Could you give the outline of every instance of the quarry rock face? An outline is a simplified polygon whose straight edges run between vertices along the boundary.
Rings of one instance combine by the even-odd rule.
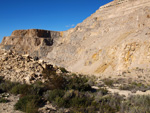
[[[53,61],[56,64],[62,65],[68,68],[69,70],[86,74],[94,74],[99,76],[106,75],[119,74],[126,70],[132,70],[138,67],[141,68],[149,68],[149,63],[150,59],[149,54],[149,50],[150,34],[149,36],[150,28],[150,0],[116,0],[99,8],[96,12],[74,28],[64,32],[63,38],[60,39],[61,44],[53,49],[47,56],[49,59],[49,61]]]
[[[60,74],[61,73],[60,69],[57,67],[53,67],[52,65],[48,64],[42,60],[41,59],[37,59],[37,57],[32,57],[27,54],[25,55],[18,54],[18,53],[11,50],[7,51],[5,50],[1,50],[0,53],[0,76],[3,76],[5,80],[9,80],[13,82],[17,82],[30,84],[36,82],[36,81],[40,81],[44,82],[48,79],[44,78],[43,71],[44,69],[48,69],[52,71],[54,71],[55,70],[58,74],[58,70]]]
[[[36,30],[22,30],[14,31],[10,37],[4,37],[1,45],[6,49],[13,48],[17,51],[21,51],[22,52],[40,56],[48,62],[59,66],[63,66],[71,71],[80,73],[100,76],[117,75],[121,74],[127,70],[131,71],[140,68],[145,70],[150,68],[150,21],[150,0],[116,0],[101,7],[93,14],[75,27],[67,31],[61,32],[48,31]],[[43,55],[44,51],[46,53]]]
[[[12,33],[10,37],[4,37],[2,41],[1,45],[3,45],[3,48],[7,50],[11,49],[15,50],[20,53],[27,54],[29,54],[33,56],[43,57],[47,55],[47,53],[51,51],[53,47],[51,46],[56,44],[53,43],[55,43],[55,39],[56,39],[60,37],[61,37],[61,36],[60,32],[52,31],[42,30],[34,29],[30,29],[28,30],[17,30]]]

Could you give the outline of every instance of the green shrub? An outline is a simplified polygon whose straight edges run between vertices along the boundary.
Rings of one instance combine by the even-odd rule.
[[[78,107],[76,108],[81,107],[86,107],[91,105],[92,99],[85,97],[75,97],[71,99],[70,102],[70,106],[73,107]]]
[[[51,90],[46,92],[44,97],[49,101],[56,104],[58,107],[64,107],[68,108],[73,107],[84,107],[90,105],[92,104],[90,103],[94,100],[93,99],[89,97],[78,91],[72,91],[72,90],[68,92],[69,91],[65,92],[64,90],[60,90],[56,89],[57,90]]]
[[[64,98],[60,97],[56,97],[54,103],[59,107],[66,107],[67,106],[66,103],[67,105],[66,101],[67,102]]]
[[[26,95],[28,96],[23,96],[23,97],[19,99],[19,101],[15,104],[15,108],[16,110],[20,110],[27,113],[37,113],[38,111],[39,106],[42,104],[43,104],[43,99],[42,101],[41,97],[34,95]]]
[[[45,78],[49,81],[46,83],[46,86],[50,89],[63,89],[65,87],[66,81],[66,80],[63,76],[56,73],[56,70],[54,70],[50,68],[45,68],[42,73],[42,74],[44,77]]]
[[[113,87],[114,82],[115,81],[110,79],[106,78],[108,79],[103,79],[104,84],[110,87]]]
[[[45,95],[47,94],[48,95],[46,99],[51,102],[52,102],[56,99],[54,98],[61,97],[62,98],[63,97],[65,93],[64,90],[54,89],[56,90],[51,90],[47,91]]]
[[[107,89],[105,88],[100,88],[99,90],[95,90],[95,92],[92,92],[92,88],[91,87],[88,83],[89,79],[87,79],[87,77],[80,75],[69,75],[64,73],[60,75],[54,73],[54,76],[51,72],[51,74],[48,74],[48,82],[44,83],[38,81],[33,84],[29,85],[25,84],[13,83],[8,81],[0,80],[0,90],[11,93],[16,94],[22,94],[22,98],[21,96],[19,100],[15,105],[15,109],[23,111],[27,113],[37,113],[40,106],[45,103],[42,98],[46,101],[50,101],[53,105],[57,105],[58,108],[69,108],[70,112],[73,113],[79,113],[77,112],[86,113],[95,113],[97,112],[104,113],[149,113],[150,111],[150,95],[144,96],[132,96],[128,98],[124,98],[121,96],[117,94],[109,94]],[[141,90],[150,87],[144,85],[140,83],[133,82],[131,83],[120,87],[120,89],[126,89],[133,90],[133,89],[137,90]],[[112,80],[108,79],[103,80],[103,82],[108,86],[113,86],[114,82],[116,83],[117,82]],[[4,99],[6,98],[0,98],[0,102],[6,102],[9,101]]]
[[[135,113],[150,113],[150,106],[149,108],[150,104],[150,95],[138,95],[136,96],[132,96],[127,99],[127,100],[122,103],[121,107],[120,112]]]
[[[111,113],[115,113],[119,111],[120,110],[120,106],[123,100],[123,97],[118,95],[119,94],[115,94],[113,95],[108,95],[100,98],[99,102],[100,106],[99,104],[99,110],[100,112]]]
[[[104,95],[108,94],[108,90],[105,88],[101,88],[97,91],[100,91],[102,95]]]
[[[64,67],[60,67],[61,72],[64,73],[68,73],[68,72]]]
[[[10,102],[8,100],[2,97],[0,97],[0,103],[5,103]]]
[[[1,75],[0,77],[0,83],[4,82],[3,81],[3,77]]]
[[[10,91],[12,94],[27,94],[31,91],[30,88],[32,87],[26,84],[18,84],[13,87],[12,88]]]
[[[88,79],[84,76],[71,76],[73,77],[69,79],[67,86],[68,89],[72,89],[82,91],[91,91],[92,89],[90,85],[88,83],[87,85]]]
[[[93,106],[87,106],[89,107],[84,107],[74,108],[70,108],[70,113],[98,113],[97,109]]]
[[[148,89],[148,86],[143,85],[145,84],[133,82],[130,84],[125,84],[120,86],[119,89],[122,90],[131,90],[129,91],[133,90],[138,91],[136,90],[145,91]]]
[[[9,92],[14,86],[18,85],[18,83],[14,83],[9,81],[5,81],[0,84],[0,89],[4,91],[5,92]]]
[[[45,90],[46,92],[46,88],[47,88],[43,83],[39,82],[35,82],[35,83],[31,85],[25,84],[15,83],[7,81],[4,81],[4,82],[0,84],[0,92],[1,90],[5,92],[9,92],[13,94],[17,94],[32,95],[42,95]]]
[[[30,85],[28,94],[33,95],[38,95],[42,96],[44,92],[48,90],[48,87],[46,86],[47,85],[39,81],[35,82],[34,84]]]
[[[64,89],[66,84],[66,80],[63,76],[59,75],[55,76],[54,78],[50,79],[49,78],[49,82],[51,83],[52,86],[53,84],[53,88],[51,89]]]

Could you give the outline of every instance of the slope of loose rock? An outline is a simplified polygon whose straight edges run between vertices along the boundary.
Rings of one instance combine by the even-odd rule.
[[[48,66],[53,66],[47,64],[43,61],[36,58],[31,57],[28,55],[21,55],[17,53],[10,50],[9,51],[1,50],[0,53],[0,76],[2,76],[5,78],[3,79],[9,80],[13,82],[27,83],[29,84],[34,82],[38,80],[42,81],[44,82],[45,80],[42,75],[42,70]]]

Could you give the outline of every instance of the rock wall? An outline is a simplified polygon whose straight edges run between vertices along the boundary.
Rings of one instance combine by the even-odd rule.
[[[68,70],[85,74],[94,74],[100,76],[104,76],[119,75],[126,70],[133,70],[138,67],[146,69],[150,67],[149,63],[150,59],[149,54],[149,50],[150,34],[149,36],[150,28],[150,0],[131,0],[127,1],[120,1],[118,2],[114,1],[104,6],[105,8],[100,8],[93,14],[81,23],[77,25],[74,29],[71,29],[65,32],[63,37],[59,40],[61,44],[54,48],[47,56],[48,60],[52,63],[66,67]],[[110,5],[111,7],[105,7]]]
[[[35,29],[30,29],[28,30],[17,30],[13,32],[11,36],[7,37],[4,37],[1,44],[2,45],[4,49],[8,50],[11,49],[15,50],[20,53],[27,54],[29,54],[33,56],[44,57],[46,56],[48,52],[50,52],[55,44],[57,39],[60,38],[62,33],[61,32],[51,31]]]
[[[57,74],[62,73],[60,69],[57,67],[53,67],[53,65],[49,64],[48,64],[42,60],[37,58],[38,57],[32,57],[28,55],[24,55],[18,54],[18,53],[11,50],[7,51],[5,50],[1,50],[0,48],[0,76],[4,77],[5,80],[9,80],[15,82],[25,83],[29,84],[33,83],[37,81],[46,82],[47,80],[45,76],[44,78],[43,70],[47,70],[56,72]]]

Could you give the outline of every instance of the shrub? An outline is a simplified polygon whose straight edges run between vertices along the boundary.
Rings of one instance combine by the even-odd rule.
[[[138,96],[133,96],[129,97],[126,101],[122,103],[120,112],[122,112],[122,113],[126,111],[126,112],[131,113],[149,113],[150,111],[150,107],[149,109],[150,103],[150,95],[136,95]]]
[[[73,107],[78,107],[76,108],[82,107],[86,107],[91,105],[92,99],[85,97],[77,97],[77,96],[73,98],[70,100],[70,106]]]
[[[107,95],[108,94],[108,90],[105,88],[101,88],[96,92],[98,93],[102,96]]]
[[[65,108],[74,107],[78,107],[76,108],[80,107],[84,107],[90,105],[91,105],[91,103],[93,99],[85,95],[83,95],[85,94],[78,91],[75,91],[71,90],[66,92],[66,94],[64,90],[60,90],[56,89],[57,90],[53,90],[47,91],[44,95],[45,99],[46,99],[51,102],[55,104],[59,107],[67,107]]]
[[[30,85],[28,94],[33,95],[37,95],[42,96],[44,92],[48,90],[48,87],[46,86],[47,85],[39,81],[35,82],[34,84]]]
[[[10,91],[12,94],[27,94],[31,91],[30,88],[32,87],[26,84],[18,84],[13,87],[12,88]]]
[[[49,81],[53,87],[51,88],[54,89],[64,89],[66,84],[66,80],[63,76],[59,75],[58,75],[53,78],[49,79]]]
[[[101,98],[99,101],[99,105],[100,103],[99,107],[100,105],[99,110],[100,112],[111,113],[115,113],[120,110],[120,106],[123,100],[123,97],[118,95],[119,94],[115,94],[113,95],[109,95],[102,97]]]
[[[3,91],[1,92],[5,91],[3,92],[9,92],[13,94],[17,94],[32,95],[42,95],[45,90],[46,92],[46,88],[47,88],[43,83],[39,82],[35,82],[35,83],[31,85],[25,84],[15,83],[7,81],[4,81],[4,82],[0,84],[0,92]]]
[[[5,81],[0,84],[0,89],[5,92],[9,92],[14,86],[18,85],[18,83],[14,83],[9,81]]]
[[[5,103],[10,102],[8,100],[2,97],[0,97],[0,103]]]
[[[84,76],[73,76],[73,77],[69,79],[67,86],[68,89],[72,89],[82,91],[91,91],[92,89],[90,85],[88,83],[87,85],[88,79]]]
[[[49,81],[46,83],[47,88],[48,86],[49,88],[50,89],[63,89],[64,88],[66,83],[66,79],[62,76],[56,73],[56,70],[49,68],[45,68],[42,73],[42,74],[44,77],[45,78]]]
[[[4,90],[0,89],[0,94],[4,92],[2,91]]]
[[[67,101],[63,98],[61,97],[56,97],[54,103],[59,107],[66,107],[67,102],[66,104]]]
[[[130,90],[138,91],[136,90],[145,91],[149,88],[148,87],[141,83],[132,82],[131,84],[125,84],[120,86],[119,89],[122,90],[129,90],[132,91]]]
[[[60,67],[61,72],[64,73],[68,73],[68,72],[64,67]]]
[[[3,81],[3,77],[1,75],[0,77],[0,83],[4,82]]]
[[[30,113],[37,113],[38,111],[39,106],[42,104],[43,104],[43,99],[42,101],[41,97],[34,95],[26,95],[28,96],[24,96],[21,98],[19,100],[15,105],[15,109],[18,110],[25,111],[23,112]]]
[[[65,94],[64,90],[54,89],[56,90],[50,90],[45,93],[45,96],[48,101],[53,102],[54,101],[56,97],[61,97],[61,99],[64,95]],[[47,95],[49,96],[46,96]]]
[[[114,83],[114,80],[113,80],[106,78],[108,79],[103,79],[104,84],[110,87],[112,87]]]

